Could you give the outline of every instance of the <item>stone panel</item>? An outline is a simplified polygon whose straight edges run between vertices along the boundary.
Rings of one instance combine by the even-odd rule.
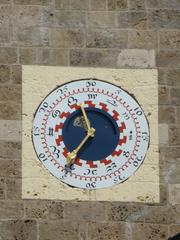
[[[39,240],[50,240],[48,239],[55,240],[79,240],[79,226],[80,224],[76,221],[71,221],[67,222],[59,220],[55,221],[43,221],[39,223]]]
[[[166,225],[150,224],[141,223],[137,223],[132,225],[132,240],[141,240],[139,239],[148,240],[152,239],[155,240],[163,240],[167,239],[168,235],[168,227]]]
[[[14,177],[16,178],[12,177],[8,178],[10,177],[6,178],[6,198],[11,200],[15,200],[19,199],[19,200],[21,199],[22,187],[22,179],[20,178]]]
[[[9,141],[21,141],[21,128],[22,122],[17,120],[0,120],[0,140]],[[18,101],[16,98],[14,101]]]
[[[119,221],[132,222],[143,222],[144,220],[144,215],[143,210],[144,212],[144,206],[142,205],[134,205],[118,203],[117,201],[117,203],[113,202],[115,203],[110,203],[106,208],[108,221],[116,221],[121,222]]]
[[[145,0],[146,2],[146,8],[158,8],[159,6],[159,0]]]
[[[78,50],[71,50],[70,53],[70,65],[75,66],[108,66],[108,67],[112,66],[116,66],[116,60],[118,53],[116,50],[93,50],[95,49],[85,50],[80,49]]]
[[[54,26],[58,27],[67,28],[83,28],[85,25],[85,13],[76,11],[55,11],[55,17],[54,15],[55,21]]]
[[[160,48],[163,49],[180,49],[180,31],[160,31]]]
[[[7,100],[15,101],[17,103],[21,103],[21,95],[22,97],[21,88],[19,85],[10,85],[8,86],[0,86],[0,99],[1,103],[3,101],[9,101]]]
[[[94,48],[127,48],[127,31],[116,30],[102,29],[97,29],[95,30],[88,30],[87,33],[87,47]]]
[[[4,160],[0,160],[0,169],[1,167],[0,177],[21,177],[21,162],[18,160],[6,160],[2,159]]]
[[[130,0],[129,3],[129,9],[132,10],[140,10],[145,9],[145,0]]]
[[[0,47],[0,64],[13,64],[17,62],[17,50],[15,48],[5,47]]]
[[[88,8],[88,0],[55,0],[55,7],[58,9],[73,10],[87,10]]]
[[[0,102],[0,110],[1,108],[0,115],[0,119],[15,120],[20,120],[21,118],[21,104],[17,104],[16,102],[6,101],[8,102]]]
[[[153,31],[129,31],[128,36],[128,47],[131,48],[148,49],[157,49],[157,32]]]
[[[133,12],[128,12],[128,27],[131,29],[147,29],[147,16],[146,12],[142,12],[142,11],[137,12],[131,11]]]
[[[169,129],[169,144],[172,145],[180,145],[180,135],[179,126],[170,126]]]
[[[10,80],[10,67],[6,65],[0,65],[0,83],[8,83]]]
[[[22,201],[14,201],[6,200],[2,200],[0,206],[0,219],[15,219],[19,218],[19,219],[23,217],[23,214],[24,206]],[[2,232],[3,231],[0,231],[0,237]]]
[[[180,22],[180,11],[172,10],[166,10],[158,9],[160,10],[156,10],[150,11],[148,13],[148,27],[151,29],[165,29],[163,28],[170,29],[179,29],[180,27],[179,20]]]
[[[167,85],[173,86],[177,86],[180,87],[180,69],[168,69],[167,74]]]
[[[124,28],[122,29],[128,28],[128,12],[127,12],[119,11],[121,12],[117,12],[116,17],[116,22],[118,23],[116,23],[118,28]]]
[[[20,48],[19,51],[19,63],[22,64],[36,64],[36,49],[34,48]]]
[[[168,188],[169,192],[168,191],[169,195],[169,203],[171,203],[173,205],[180,204],[180,184],[169,184]]]
[[[179,106],[180,104],[180,88],[171,88],[170,90],[170,94],[171,102],[172,104],[177,105]]]
[[[0,200],[5,199],[6,190],[5,183],[5,179],[4,178],[0,178]]]
[[[22,82],[22,69],[21,65],[11,65],[11,81],[15,84],[21,84]]]
[[[96,10],[94,11],[101,10],[106,10],[107,9],[106,0],[90,0],[90,10]]]
[[[4,220],[0,222],[0,236],[1,240],[37,240],[37,224],[35,220],[12,220],[4,221]]]
[[[131,232],[129,224],[118,222],[98,222],[93,222],[88,224],[88,228],[89,238],[92,240],[107,240],[111,239],[116,240],[129,240],[130,238]]]
[[[160,123],[175,124],[176,122],[176,110],[174,106],[159,106],[159,121]]]
[[[108,11],[109,10],[126,10],[128,8],[128,4],[127,0],[107,0]]]
[[[37,50],[37,63],[43,65],[56,65],[54,66],[61,65],[68,65],[68,54],[69,54],[68,50],[62,49],[49,49],[41,48]]]
[[[87,21],[87,25],[88,27],[103,28],[112,28],[116,27],[116,20],[115,22],[116,16],[114,12],[105,12],[101,11],[103,12],[89,12],[88,14]]]
[[[144,68],[151,68],[155,66],[155,60],[154,51],[152,50],[147,51],[149,50],[131,49],[123,49],[125,50],[120,50],[120,52],[118,56],[117,65],[120,67],[127,67]]]
[[[172,1],[166,0],[159,0],[160,8],[171,8],[169,9],[173,8],[176,9],[180,8],[180,4],[179,0],[170,0]]]
[[[157,55],[156,59],[157,63],[157,66],[160,67],[168,67],[170,68],[176,66],[176,67],[180,67],[180,52],[178,51],[171,51],[161,50]]]
[[[3,5],[5,6],[0,6],[0,42],[5,43],[9,42],[10,40],[10,24],[11,10],[12,10],[10,6],[6,5],[8,6]]]
[[[84,31],[77,29],[51,29],[51,47],[55,47],[66,48],[78,47],[80,48],[84,46],[85,42],[85,35]]]
[[[5,162],[1,162],[1,160],[0,162],[4,165],[5,164],[7,164],[6,167],[8,164],[8,160],[6,159],[13,159],[9,162],[10,166],[11,169],[13,165],[17,164],[12,162],[14,161],[14,159],[20,159],[21,157],[21,143],[17,142],[8,142],[0,141],[0,160],[2,159],[3,159],[3,161],[5,160]],[[5,171],[6,173],[7,169],[3,169],[3,173]],[[14,168],[13,171],[16,171]]]
[[[159,89],[159,104],[162,105],[169,104],[170,102],[170,98],[169,100],[170,96],[170,93],[169,88],[168,88],[165,86],[160,86]]]

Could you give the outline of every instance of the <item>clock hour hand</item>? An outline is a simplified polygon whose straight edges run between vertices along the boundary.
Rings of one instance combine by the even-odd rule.
[[[80,143],[72,152],[68,153],[67,158],[68,165],[69,165],[73,164],[77,156],[77,154],[82,147],[88,139],[90,137],[94,136],[95,129],[94,128],[90,128],[88,131],[86,136],[85,137]]]
[[[84,119],[87,127],[88,132],[91,128],[90,123],[88,119],[87,115],[85,111],[83,103],[81,103],[80,106]],[[93,137],[94,137],[94,135],[90,136]]]

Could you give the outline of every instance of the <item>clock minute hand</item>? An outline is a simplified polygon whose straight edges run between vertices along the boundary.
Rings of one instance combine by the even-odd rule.
[[[80,107],[84,118],[87,128],[87,130],[90,130],[91,128],[87,115],[83,106],[84,106],[82,102],[80,105]],[[90,136],[93,137],[94,137],[94,135]]]
[[[67,158],[68,163],[69,165],[74,163],[75,160],[77,156],[77,154],[82,147],[88,139],[90,137],[94,136],[95,129],[94,128],[90,128],[88,131],[86,136],[85,137],[80,143],[72,152],[68,153]]]

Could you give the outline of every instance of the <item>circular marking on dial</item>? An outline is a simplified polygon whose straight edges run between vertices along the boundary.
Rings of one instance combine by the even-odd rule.
[[[104,81],[93,79],[86,79],[71,82],[61,86],[54,90],[45,98],[36,111],[33,123],[32,135],[34,147],[38,158],[53,175],[63,182],[76,187],[91,189],[109,187],[124,181],[128,178],[139,168],[143,161],[147,151],[149,143],[149,129],[147,121],[142,109],[135,99],[122,89],[114,85]],[[67,169],[67,156],[80,142],[87,133],[87,127],[83,121],[83,113],[82,116],[79,109],[80,103],[84,103],[84,107],[90,126],[97,128],[97,136],[95,131],[94,136],[87,140],[77,155],[74,164]],[[110,137],[106,143],[111,146],[102,145],[106,136]],[[76,140],[72,144],[71,138],[76,138]],[[102,129],[102,142],[100,131]],[[107,126],[108,131],[104,132]]]

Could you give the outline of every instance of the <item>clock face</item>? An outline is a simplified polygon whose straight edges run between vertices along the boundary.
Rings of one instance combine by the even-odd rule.
[[[124,90],[117,86],[101,80],[93,79],[85,79],[70,82],[60,86],[54,90],[42,101],[37,110],[33,122],[32,135],[33,143],[37,156],[50,173],[66,184],[76,187],[83,188],[92,189],[109,187],[124,181],[127,179],[139,168],[143,161],[149,145],[149,129],[147,121],[142,109],[136,100]]]

